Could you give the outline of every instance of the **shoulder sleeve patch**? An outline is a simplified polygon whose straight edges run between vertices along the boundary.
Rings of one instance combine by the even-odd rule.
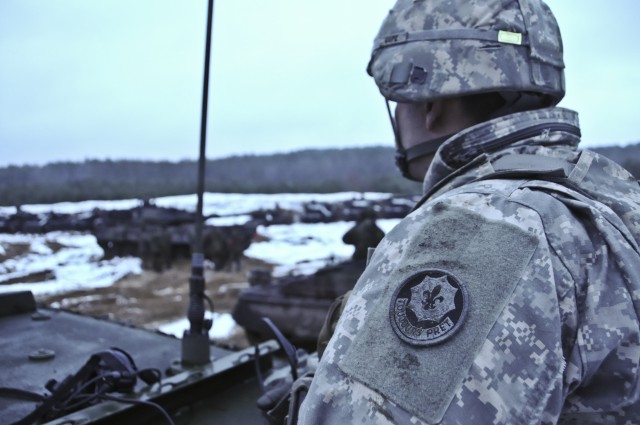
[[[434,269],[429,269],[418,272],[407,279],[394,291],[389,309],[389,314],[391,325],[399,338],[409,344],[419,346],[434,345],[443,342],[453,336],[461,327],[465,318],[469,303],[465,286],[452,274],[442,270]]]
[[[512,224],[491,220],[463,209],[440,204],[425,220],[420,232],[408,236],[408,248],[402,253],[410,267],[400,267],[388,275],[380,278],[379,284],[385,286],[381,299],[370,312],[338,366],[343,372],[378,392],[399,406],[429,423],[439,423],[493,325],[504,308],[537,246],[537,238]]]

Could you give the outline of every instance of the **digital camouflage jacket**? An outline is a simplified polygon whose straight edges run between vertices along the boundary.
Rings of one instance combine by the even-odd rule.
[[[640,387],[638,383],[640,355],[639,325],[640,291],[640,186],[629,173],[611,161],[590,151],[578,151],[579,135],[577,113],[560,107],[513,114],[474,126],[452,137],[440,148],[424,181],[425,199],[382,240],[353,291],[318,368],[300,412],[301,424],[556,424],[640,424]]]

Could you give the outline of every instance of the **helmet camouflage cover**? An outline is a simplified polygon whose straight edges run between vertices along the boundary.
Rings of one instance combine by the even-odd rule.
[[[434,99],[492,92],[525,92],[539,94],[549,99],[551,104],[556,104],[565,96],[563,50],[559,27],[549,7],[540,0],[398,0],[384,21],[375,40],[371,59],[368,68],[385,99],[400,102],[426,102]]]

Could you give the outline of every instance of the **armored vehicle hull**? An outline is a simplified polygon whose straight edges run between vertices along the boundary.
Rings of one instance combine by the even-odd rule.
[[[266,423],[255,402],[262,393],[262,383],[257,379],[256,368],[266,377],[284,364],[278,358],[279,345],[272,341],[263,343],[256,349],[234,351],[211,345],[212,362],[198,366],[183,365],[180,360],[181,340],[174,337],[113,322],[48,308],[37,308],[30,291],[0,295],[0,330],[3,361],[0,367],[0,424],[119,424],[149,425],[178,423],[201,424],[255,424]],[[120,391],[100,391],[110,384],[112,388],[133,383]],[[155,382],[148,384],[143,375],[152,369]],[[101,359],[87,375],[87,366],[96,358]],[[52,406],[34,417],[34,412],[48,403]],[[124,357],[113,356],[115,350],[127,354],[130,362]],[[125,361],[115,364],[109,360],[119,357]],[[65,392],[62,387],[71,385],[72,389]]]
[[[233,318],[250,335],[258,340],[270,338],[270,332],[261,322],[262,317],[269,317],[285,336],[295,344],[307,348],[314,347],[319,333],[332,302],[338,297],[353,288],[365,267],[365,261],[348,261],[327,266],[310,275],[296,275],[283,277],[272,281],[264,279],[241,292],[233,312]]]
[[[173,208],[160,207],[148,204],[125,211],[104,211],[94,227],[93,233],[98,243],[103,250],[105,259],[110,259],[115,257],[134,256],[141,258],[143,267],[159,272],[172,266],[174,261],[191,257],[196,232],[195,217],[193,213]],[[237,264],[243,253],[250,245],[258,224],[251,222],[241,225],[219,226],[206,225],[203,229],[204,249],[204,256],[214,263],[217,270],[231,267]]]

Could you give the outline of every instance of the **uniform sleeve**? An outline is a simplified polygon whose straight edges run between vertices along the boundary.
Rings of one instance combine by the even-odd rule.
[[[311,423],[368,419],[368,423],[396,423],[461,424],[478,423],[507,424],[555,422],[562,408],[564,360],[563,355],[563,320],[554,266],[562,264],[554,260],[539,214],[530,208],[501,195],[482,193],[462,193],[427,204],[412,214],[388,234],[378,247],[369,266],[357,284],[320,365],[309,395],[303,406],[303,417]],[[571,301],[567,311],[576,311]]]

